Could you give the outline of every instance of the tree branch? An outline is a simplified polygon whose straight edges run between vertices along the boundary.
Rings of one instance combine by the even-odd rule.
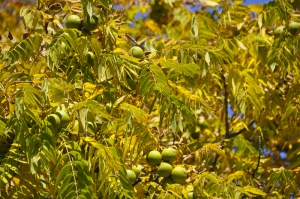
[[[127,33],[124,35],[134,43],[136,44],[134,45],[136,45],[142,48],[143,47],[139,44],[137,42],[132,36]]]
[[[238,135],[243,133],[248,129],[246,128],[244,128],[239,131],[234,133],[228,132],[230,133],[226,135],[228,136],[225,135],[223,140],[222,141],[224,141],[224,139],[228,139],[238,136]],[[212,167],[211,167],[210,171],[213,171],[215,166],[216,166],[218,158],[220,157],[218,156],[220,155],[216,154],[212,163]],[[252,119],[249,124],[247,126],[248,128],[255,123],[254,119],[253,121]],[[221,142],[220,148],[222,149],[223,147],[223,142]],[[259,158],[258,162],[260,161],[260,148],[259,149]],[[259,166],[259,162],[258,165],[258,166],[256,170],[257,170]],[[255,174],[256,171],[253,173]],[[260,145],[259,143],[259,148],[260,146]],[[259,139],[261,139],[260,137]]]
[[[229,128],[228,111],[228,94],[226,80],[224,75],[222,73],[221,77],[223,81],[224,93],[224,102],[225,122],[226,132],[222,142],[221,143],[220,148],[222,149],[223,147],[224,139],[227,139],[235,137],[244,132],[248,129],[246,128],[244,128],[237,132],[233,133],[230,132]],[[220,155],[216,154],[213,160],[211,169],[209,170],[212,171],[213,171],[215,166],[216,166],[219,156]],[[250,120],[252,121],[247,125],[249,127],[254,124],[254,120]],[[259,158],[260,160],[260,155]],[[254,173],[255,174],[256,170]]]
[[[232,138],[238,136],[238,135],[243,133],[248,129],[244,128],[239,131],[234,133],[230,133],[227,137],[225,136],[226,139]],[[253,120],[251,120],[249,124],[247,126],[248,128],[256,122]]]
[[[225,138],[229,137],[230,135],[229,127],[228,114],[228,94],[226,80],[225,76],[222,73],[221,77],[223,82],[224,94],[224,104],[225,120],[225,125],[226,131]],[[220,155],[216,154],[212,163],[212,168],[209,170],[213,171],[215,166],[216,166],[218,158],[220,157],[218,156]],[[220,147],[222,150],[223,146],[223,141]]]
[[[212,168],[211,166],[210,171],[214,171],[214,167],[216,166],[218,158],[219,158],[219,154],[216,153],[216,154],[212,163]]]
[[[259,146],[258,153],[259,153],[257,166],[253,172],[252,175],[253,179],[255,177],[255,173],[256,173],[260,165],[261,151],[261,136],[259,136]]]
[[[224,75],[222,74],[221,76],[223,81],[224,93],[224,107],[225,111],[224,109],[225,115],[225,123],[226,131],[225,138],[227,138],[230,134],[229,128],[228,113],[228,94],[226,80]]]

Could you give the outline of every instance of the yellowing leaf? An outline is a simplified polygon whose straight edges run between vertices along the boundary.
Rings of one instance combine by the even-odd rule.
[[[96,87],[96,85],[89,82],[85,82],[87,83],[84,83],[84,87],[85,91],[87,91],[89,93],[93,93]]]
[[[120,109],[130,112],[135,115],[137,119],[139,119],[145,122],[148,119],[149,115],[142,110],[137,107],[130,104],[124,103],[120,105]]]
[[[219,5],[218,1],[219,2],[218,0],[200,0],[200,2],[201,2],[203,6],[208,7],[215,7]]]
[[[228,177],[228,181],[231,182],[234,180],[238,179],[244,176],[245,174],[245,172],[243,171],[237,171],[234,173],[229,175]]]
[[[53,22],[55,25],[61,29],[65,29],[64,28],[61,24],[59,20],[55,19],[54,18]]]
[[[156,23],[152,20],[146,20],[145,23],[145,25],[153,31],[154,32],[158,32],[156,33],[161,34],[162,32],[162,31],[157,24],[158,23]]]
[[[139,11],[142,13],[146,13],[150,6],[148,5],[150,4],[139,4]]]
[[[249,3],[248,8],[250,8],[251,11],[254,12],[258,13],[262,11],[263,7],[264,4],[250,4]]]
[[[122,49],[118,48],[116,48],[116,50],[115,48],[113,52],[117,54],[120,53],[124,53]]]
[[[236,41],[237,43],[240,48],[244,50],[247,50],[247,48],[241,41],[237,40]]]
[[[13,177],[13,180],[16,186],[17,185],[18,187],[20,180],[20,179],[16,177]]]
[[[244,190],[250,193],[258,195],[265,196],[266,194],[266,193],[259,189],[254,187],[248,186],[246,186],[242,188],[244,189]]]
[[[120,103],[124,101],[124,98],[127,96],[125,95],[117,99],[115,103],[113,104],[113,108],[116,108]]]
[[[210,58],[209,53],[208,51],[205,55],[205,61],[206,61],[209,66],[210,64]]]
[[[87,98],[88,99],[93,99],[97,96],[101,94],[103,94],[101,93],[105,90],[102,88],[101,89],[97,89],[93,92],[94,93]]]
[[[218,144],[213,143],[213,144],[210,143],[205,145],[199,150],[203,152],[206,151],[204,152],[208,151],[212,151],[220,155],[221,156],[226,157],[226,155],[223,150],[222,150]]]

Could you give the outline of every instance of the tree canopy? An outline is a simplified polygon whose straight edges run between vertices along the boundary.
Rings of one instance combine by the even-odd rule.
[[[0,43],[0,102],[0,195],[4,198],[203,198],[299,198],[300,172],[300,53],[300,34],[299,2],[292,0],[276,0],[263,5],[244,5],[242,0],[157,0],[145,1],[123,0],[90,0],[12,1],[2,0],[1,12]]]

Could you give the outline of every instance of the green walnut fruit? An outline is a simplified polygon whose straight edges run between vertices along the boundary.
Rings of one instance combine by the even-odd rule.
[[[47,114],[46,120],[50,122],[54,129],[56,130],[60,127],[61,123],[59,116],[55,114],[49,114],[48,116]]]
[[[134,47],[132,47],[129,51],[129,52],[133,57],[138,58],[142,58],[144,54],[143,50],[141,50],[143,49],[137,46]]]
[[[86,23],[84,25],[84,29],[91,31],[95,30],[98,26],[98,20],[97,16],[93,15],[90,19],[90,17],[88,17]]]
[[[88,52],[87,55],[87,61],[89,65],[94,65],[95,56],[93,52]]]
[[[132,182],[133,183],[136,179],[136,175],[134,171],[130,170],[126,170],[127,174],[128,179],[129,177],[130,182]]]
[[[240,33],[240,31],[236,28],[234,28],[233,31],[233,36],[235,37],[239,35]]]
[[[68,113],[67,113],[63,111],[58,111],[60,112],[56,112],[56,116],[57,114],[60,119],[60,128],[66,128],[68,125],[70,121],[70,117],[69,117]]]
[[[135,172],[136,176],[139,176],[142,171],[144,168],[143,166],[139,164],[140,165],[135,166],[135,164],[132,168],[132,170]]]
[[[163,177],[167,177],[170,176],[173,169],[173,166],[168,163],[164,162],[161,162],[160,166],[158,168],[158,172],[159,176]]]
[[[158,51],[160,51],[164,49],[164,43],[160,41],[155,44],[155,49]]]
[[[154,150],[154,151],[149,152],[147,155],[146,159],[147,163],[151,166],[155,166],[159,165],[162,159],[162,156],[160,152]]]
[[[187,177],[187,172],[185,168],[181,167],[177,166],[179,167],[175,167],[172,171],[171,176],[173,181],[177,183],[182,184],[186,181]]]
[[[80,30],[81,30],[82,26],[82,22],[81,18],[77,15],[69,15],[66,20],[66,27],[69,28],[74,28]]]
[[[274,35],[277,36],[281,35],[284,31],[285,30],[285,26],[278,26],[274,31]]]
[[[162,151],[161,155],[162,153],[162,159],[167,162],[173,162],[176,158],[176,150],[172,148],[166,148]]]
[[[293,21],[289,23],[289,30],[291,34],[295,35],[298,31],[300,27],[300,23],[299,22],[295,22]]]

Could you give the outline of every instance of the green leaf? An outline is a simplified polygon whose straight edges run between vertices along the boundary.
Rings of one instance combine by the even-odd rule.
[[[209,67],[210,63],[210,59],[209,52],[210,51],[206,52],[205,56],[205,60]]]
[[[169,60],[162,59],[158,60],[160,64],[161,64],[163,68],[168,68],[172,69],[176,72],[180,74],[185,75],[190,77],[194,77],[197,74],[199,74],[199,71],[200,67],[196,64],[191,63],[189,64],[185,64],[179,63],[173,60],[167,59]]]
[[[110,120],[112,117],[111,115],[107,113],[105,106],[101,104],[96,101],[92,100],[85,100],[87,101],[80,102],[74,105],[73,108],[75,110],[85,109],[87,108],[90,112],[95,114],[99,114],[100,117]]]
[[[137,107],[127,103],[123,103],[118,107],[122,110],[124,110],[133,114],[138,120],[142,122],[142,123],[147,122],[147,120],[149,116],[149,115],[142,110],[138,108]]]
[[[247,192],[253,194],[254,194],[263,196],[268,195],[260,189],[250,186],[244,186],[243,189]]]
[[[6,66],[15,62],[18,61],[22,62],[30,58],[30,57],[34,58],[36,53],[40,47],[42,40],[42,39],[41,35],[38,34],[34,34],[26,39],[19,42],[14,43],[10,48],[9,50],[4,53],[4,55],[3,59],[7,59],[8,60],[6,64]]]
[[[60,170],[55,182],[55,187],[56,191],[59,185],[66,176],[72,172],[72,168],[71,165],[66,165]]]
[[[168,84],[167,83],[166,78],[162,70],[159,66],[153,65],[151,65],[149,69],[151,70],[153,78],[154,78],[155,89],[162,93],[163,95],[168,96],[171,92],[171,90]]]

